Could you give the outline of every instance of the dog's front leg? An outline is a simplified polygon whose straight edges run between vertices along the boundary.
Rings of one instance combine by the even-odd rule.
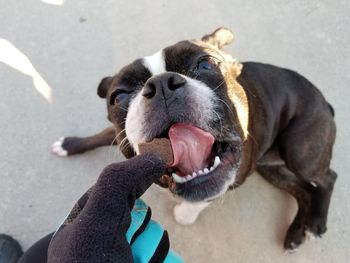
[[[64,156],[82,153],[96,148],[101,146],[105,146],[114,144],[118,144],[115,139],[116,137],[116,130],[114,126],[112,126],[105,129],[99,133],[88,137],[62,137],[52,145],[52,151],[56,154],[60,156]]]
[[[185,201],[182,201],[182,202],[174,207],[174,216],[177,223],[184,225],[189,225],[195,222],[199,215],[205,208],[209,206],[210,202],[199,202],[193,203]]]

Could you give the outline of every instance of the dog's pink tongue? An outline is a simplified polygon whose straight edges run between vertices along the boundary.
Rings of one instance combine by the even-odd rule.
[[[188,124],[180,123],[176,123],[171,126],[169,132],[169,137],[170,139],[174,157],[174,161],[171,166],[177,168],[180,172],[180,176],[185,176],[199,170],[205,168],[205,164],[211,152],[214,141],[214,137],[209,133],[200,129],[200,128]]]

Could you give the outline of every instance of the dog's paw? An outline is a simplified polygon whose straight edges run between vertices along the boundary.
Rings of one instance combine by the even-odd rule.
[[[194,223],[198,217],[201,211],[209,205],[209,203],[207,202],[195,203],[191,203],[184,201],[174,207],[174,217],[177,223],[184,225],[189,225]]]
[[[291,242],[290,247],[291,248],[285,248],[285,254],[293,254],[297,252],[299,248],[300,245],[298,245],[293,242]]]
[[[292,224],[288,230],[285,240],[284,245],[285,250],[289,253],[295,253],[300,245],[304,242],[305,238],[305,231],[304,227],[299,226],[297,227],[293,225]]]
[[[285,239],[284,246],[286,252],[291,253],[295,253],[300,245],[306,240],[315,240],[316,238],[320,238],[322,234],[326,232],[327,229],[324,220],[320,219],[321,220],[313,220],[311,224],[310,223],[304,226],[301,226],[297,224],[292,224],[288,230],[287,235]]]
[[[306,231],[305,229],[305,234],[306,240],[314,241],[315,240],[318,238],[322,237],[320,236],[319,236],[307,229]]]
[[[189,225],[194,223],[198,216],[198,215],[195,214],[190,212],[188,209],[189,208],[184,207],[183,204],[179,204],[174,207],[174,217],[177,223],[184,225]]]
[[[89,149],[85,139],[84,138],[76,137],[61,137],[60,139],[52,144],[52,152],[58,155],[59,156],[65,156],[82,153]]]
[[[309,236],[313,236],[315,238],[321,238],[323,234],[327,231],[326,221],[325,217],[313,217],[311,221],[310,219],[311,222],[307,223],[306,232],[307,232]]]
[[[53,153],[59,156],[64,157],[68,155],[68,152],[65,148],[64,150],[63,144],[65,139],[66,138],[62,137],[60,139],[52,144],[51,149]]]

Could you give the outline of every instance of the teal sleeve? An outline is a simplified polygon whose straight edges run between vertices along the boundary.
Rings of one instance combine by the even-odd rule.
[[[174,252],[175,251],[170,250],[167,256],[164,261],[164,263],[182,263],[184,262],[181,257]]]
[[[150,261],[156,250],[157,249],[163,235],[164,231],[162,227],[159,224],[152,220],[151,219],[149,223],[142,234],[138,236],[134,243],[131,246],[133,256],[134,260],[135,263],[145,263]]]
[[[134,207],[131,213],[131,224],[126,234],[126,237],[131,246],[132,255],[135,263],[161,262],[158,260],[161,258],[163,262],[170,263],[182,263],[183,261],[176,253],[169,249],[169,239],[167,233],[160,224],[150,219],[151,216],[150,209],[141,199],[137,199]]]
[[[137,232],[142,227],[146,224],[147,224],[150,219],[151,213],[149,208],[146,203],[142,200],[140,199],[136,199],[134,207],[131,213],[131,224],[126,234],[127,241],[130,243]]]

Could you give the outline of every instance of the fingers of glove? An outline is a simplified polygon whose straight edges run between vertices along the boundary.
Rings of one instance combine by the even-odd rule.
[[[149,223],[145,229],[135,240],[131,246],[132,254],[133,254],[134,262],[138,262],[140,263],[147,262],[163,262],[168,254],[169,250],[169,240],[167,232],[163,229],[161,225],[151,219]]]
[[[99,178],[97,184],[110,186],[118,188],[121,195],[123,191],[123,193],[128,194],[131,192],[135,193],[135,197],[137,198],[143,194],[151,185],[152,183],[165,173],[166,165],[164,161],[159,157],[155,155],[151,154],[145,154],[143,155],[136,156],[126,161],[119,163],[115,163],[108,166],[104,169]]]
[[[125,177],[129,179],[128,181],[132,180],[136,181],[141,180],[148,177],[153,177],[154,180],[164,174],[166,168],[166,164],[161,158],[156,155],[147,153],[147,154],[138,155],[132,158],[122,162],[118,163],[114,163],[109,165],[102,171],[101,176],[113,176],[113,178],[117,178],[121,180]]]

